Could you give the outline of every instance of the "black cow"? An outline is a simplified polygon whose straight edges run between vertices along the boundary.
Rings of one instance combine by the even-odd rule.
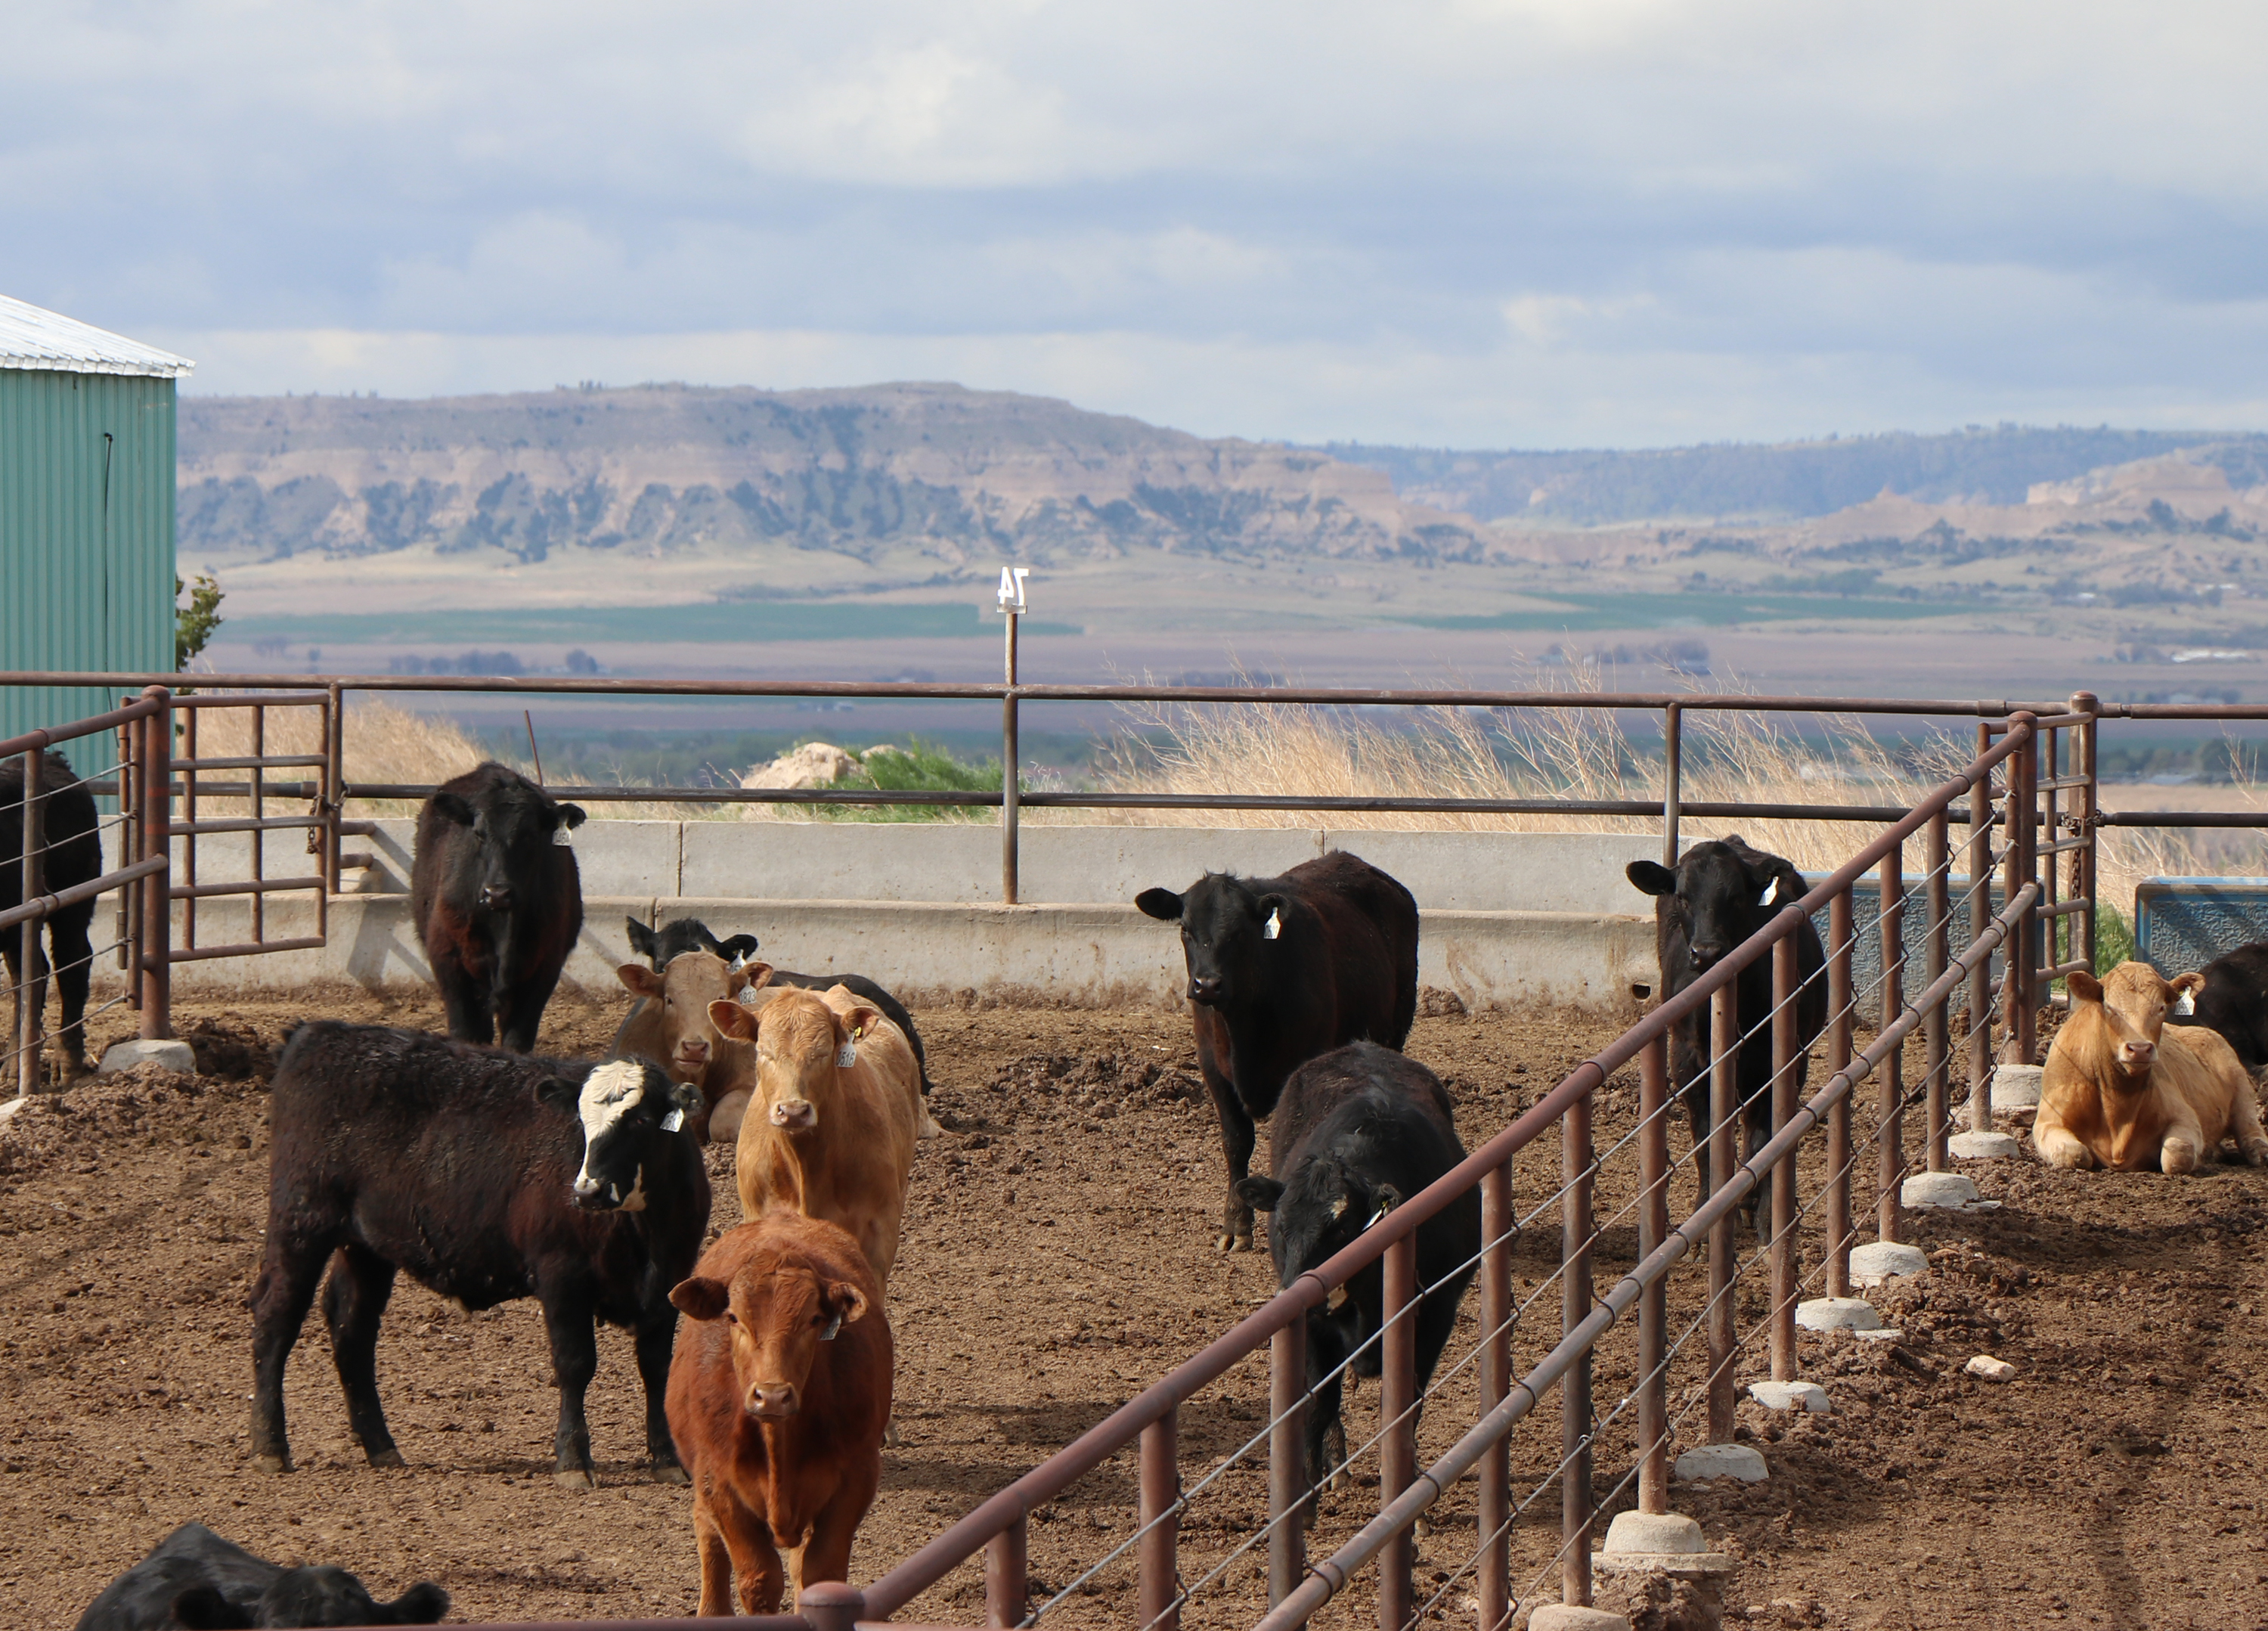
[[[2245,945],[2212,962],[2201,971],[2205,984],[2194,995],[2194,1014],[2166,1015],[2168,1023],[2209,1028],[2227,1040],[2247,1071],[2258,1081],[2268,1070],[2268,941]]]
[[[1257,1120],[1271,1113],[1286,1077],[1304,1061],[1351,1041],[1368,1040],[1398,1049],[1406,1039],[1417,1010],[1418,915],[1414,897],[1399,882],[1350,852],[1334,851],[1271,879],[1207,873],[1183,895],[1160,887],[1142,891],[1134,904],[1152,919],[1180,921],[1199,1066],[1219,1118],[1229,1186],[1218,1245],[1222,1251],[1252,1249],[1252,1210],[1235,1188],[1248,1172]]]
[[[408,1030],[320,1021],[298,1027],[282,1052],[271,1090],[271,1208],[261,1269],[250,1296],[254,1317],[254,1455],[265,1470],[289,1470],[282,1387],[285,1362],[329,1258],[324,1309],[353,1434],[373,1466],[401,1465],[378,1397],[373,1351],[397,1270],[475,1310],[531,1295],[541,1301],[560,1403],[556,1446],[559,1482],[579,1488],[593,1483],[584,1397],[597,1364],[594,1317],[631,1329],[645,1396],[651,1467],[661,1481],[682,1482],[663,1407],[676,1317],[666,1295],[698,1259],[711,1199],[700,1153],[683,1120],[698,1095],[643,1061],[577,1063],[519,1056]]]
[[[61,909],[48,919],[45,944],[35,935],[28,984],[20,965],[23,937],[20,926],[0,929],[0,946],[16,995],[17,1016],[9,1039],[22,1036],[22,1009],[27,998],[35,1018],[34,1035],[43,1026],[50,956],[61,1000],[63,1027],[58,1034],[67,1081],[83,1075],[87,1068],[83,1019],[89,990],[92,959],[89,929],[97,904],[90,899]],[[41,886],[49,894],[89,882],[103,871],[95,801],[61,753],[50,750],[43,756],[40,808],[41,836],[45,847]],[[0,911],[23,904],[22,871],[25,759],[20,755],[0,762]]]
[[[626,919],[632,954],[644,957],[658,974],[673,957],[686,950],[703,950],[735,965],[753,956],[760,944],[757,936],[743,933],[718,941],[699,919],[685,917],[651,929],[632,918]],[[854,974],[803,974],[775,969],[767,983],[768,988],[784,986],[822,991],[839,984],[877,1007],[906,1036],[920,1074],[922,1094],[930,1095],[932,1084],[927,1074],[924,1046],[909,1013],[893,994],[866,977]],[[636,1001],[616,1034],[616,1049],[649,999],[642,997]]]
[[[420,809],[410,892],[415,926],[446,1007],[451,1037],[483,1044],[498,1038],[505,1047],[526,1053],[534,1047],[542,1013],[581,927],[582,908],[578,865],[564,834],[585,819],[579,806],[557,802],[525,776],[490,761],[440,786]]]
[[[286,1568],[261,1559],[193,1522],[177,1528],[138,1563],[107,1585],[77,1620],[76,1631],[230,1631],[241,1627],[354,1627],[432,1624],[441,1620],[450,1604],[449,1593],[431,1581],[421,1581],[392,1603],[376,1602],[356,1576],[336,1567],[307,1565]]]
[[[1311,1059],[1291,1076],[1270,1127],[1270,1177],[1247,1177],[1236,1189],[1256,1209],[1271,1213],[1269,1243],[1280,1285],[1286,1287],[1347,1247],[1372,1223],[1455,1167],[1467,1155],[1454,1132],[1450,1098],[1434,1073],[1405,1056],[1372,1043],[1358,1043]],[[1323,1456],[1327,1437],[1344,1459],[1340,1415],[1342,1374],[1381,1375],[1384,1288],[1381,1263],[1373,1263],[1307,1315],[1307,1381],[1314,1399],[1307,1421],[1307,1475],[1311,1489],[1331,1471]],[[1458,1303],[1475,1271],[1481,1238],[1481,1203],[1476,1185],[1417,1230],[1416,1374],[1421,1395],[1454,1327]]]
[[[1751,847],[1734,834],[1723,840],[1695,843],[1673,869],[1646,860],[1629,863],[1625,874],[1635,887],[1657,898],[1657,942],[1664,1001],[1679,993],[1808,891],[1792,862]],[[1738,1030],[1748,1037],[1738,1055],[1737,1090],[1745,1106],[1743,1161],[1771,1137],[1771,1113],[1773,957],[1767,954],[1750,962],[1734,979]],[[1672,1028],[1672,1076],[1684,1096],[1692,1131],[1700,1194],[1705,1199],[1713,1186],[1711,1163],[1705,1148],[1712,1127],[1709,1007],[1705,1005]],[[1808,1076],[1808,1051],[1825,1025],[1827,1005],[1822,945],[1808,918],[1796,929],[1798,992],[1795,1080],[1800,1094]],[[1759,1184],[1746,1200],[1746,1210],[1753,1221],[1764,1185]]]

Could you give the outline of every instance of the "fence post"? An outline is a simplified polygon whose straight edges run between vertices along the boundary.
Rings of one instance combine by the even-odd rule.
[[[1903,1047],[1890,1052],[1881,1061],[1878,1076],[1878,1239],[1886,1242],[1900,1241],[1903,1231],[1901,1187],[1904,1176]],[[1904,1012],[1904,889],[1901,853],[1895,847],[1883,855],[1879,866],[1881,952],[1884,972],[1878,1024],[1886,1030]]]
[[[142,801],[140,777],[144,740],[141,720],[129,720],[117,727],[119,851],[121,867],[133,865],[142,860],[140,822]],[[140,920],[143,891],[131,885],[120,890],[116,921],[119,967],[125,978],[127,1004],[138,1011],[141,997],[139,954],[142,937]]]
[[[18,1081],[19,1096],[28,1096],[40,1088],[47,980],[34,973],[40,966],[41,918],[28,917],[20,924],[18,999]],[[44,841],[43,745],[23,755],[19,904],[29,904],[44,893],[41,879]]]
[[[1851,1296],[1849,1258],[1853,1236],[1851,1199],[1852,1153],[1850,1092],[1837,1098],[1830,1108],[1827,1125],[1828,1183],[1825,1213],[1828,1253],[1825,1295],[1835,1299]],[[1829,1070],[1831,1077],[1847,1068],[1852,1056],[1853,1004],[1852,954],[1854,940],[1852,895],[1848,886],[1831,898],[1829,906]]]
[[[2098,810],[2098,777],[2096,759],[2096,738],[2099,697],[2085,690],[2074,693],[2069,701],[2072,711],[2087,716],[2083,723],[2073,728],[2073,774],[2080,779],[2071,816],[2072,827],[2081,845],[2073,852],[2071,897],[2086,901],[2083,935],[2074,934],[2073,956],[2083,958],[2090,973],[2097,967],[2099,909],[2096,903]]]
[[[1020,1514],[987,1544],[984,1568],[987,1625],[993,1631],[1003,1631],[1019,1625],[1027,1615],[1028,1598],[1027,1546],[1028,1516]],[[1146,1593],[1146,1575],[1143,1583]]]
[[[1772,1376],[1775,1381],[1793,1381],[1796,1376],[1796,1310],[1798,1282],[1795,1258],[1797,1181],[1795,1154],[1791,1152],[1774,1163],[1771,1172],[1771,1230],[1769,1264],[1772,1298],[1769,1346]],[[1796,1113],[1797,1006],[1798,977],[1797,935],[1785,934],[1772,948],[1772,1077],[1770,1090],[1771,1125],[1775,1137]]]
[[[1591,1527],[1594,1509],[1592,1435],[1593,1355],[1587,1348],[1562,1377],[1563,1509],[1562,1603],[1572,1606],[1588,1606],[1592,1599]],[[1587,1092],[1571,1103],[1562,1120],[1563,1182],[1563,1339],[1589,1316],[1592,1304],[1593,1168],[1592,1096]]]
[[[1979,960],[1971,970],[1968,991],[1968,1030],[1970,1082],[1969,1124],[1971,1132],[1993,1132],[1992,1103],[1992,986],[1988,958]],[[1976,772],[1968,793],[1970,814],[1968,866],[1970,891],[1970,944],[1984,938],[1992,918],[1991,888],[1993,871],[1991,837],[1993,817],[1990,769]],[[1978,726],[1979,757],[1991,744],[1987,725]]]
[[[142,694],[161,705],[142,721],[144,746],[141,811],[144,859],[158,858],[162,865],[143,880],[142,942],[139,949],[140,1036],[144,1040],[169,1039],[173,1036],[170,1020],[171,916],[171,806],[173,713],[170,690],[153,684]]]
[[[1932,1173],[1949,1170],[1950,1162],[1948,1139],[1950,1058],[1948,1000],[1934,1002],[1923,1017],[1926,1064],[1926,1165]],[[1926,904],[1928,924],[1925,956],[1924,985],[1934,985],[1950,964],[1949,830],[1948,815],[1942,808],[1931,816],[1925,833]]]
[[[1139,1550],[1138,1605],[1142,1631],[1178,1631],[1180,1620],[1176,1506],[1181,1495],[1177,1449],[1177,1406],[1142,1430],[1139,1449],[1139,1520],[1144,1531]]]
[[[1667,1348],[1666,1281],[1659,1278],[1641,1291],[1638,1307],[1638,1437],[1639,1449],[1638,1503],[1640,1512],[1657,1515],[1668,1512],[1668,1472],[1666,1355]],[[1667,1118],[1670,1101],[1668,1037],[1659,1035],[1647,1043],[1640,1056],[1640,1093],[1638,1255],[1641,1261],[1664,1244],[1668,1231],[1668,1144]],[[1484,1619],[1482,1631],[1494,1631],[1494,1623]]]
[[[1682,792],[1682,704],[1672,702],[1665,705],[1663,723],[1665,761],[1662,865],[1674,868],[1678,860]]]
[[[1269,1542],[1269,1602],[1272,1608],[1299,1585],[1306,1572],[1305,1533],[1311,1514],[1305,1509],[1310,1493],[1306,1465],[1305,1423],[1311,1406],[1307,1400],[1306,1317],[1302,1315],[1275,1332],[1270,1344],[1269,1511],[1271,1525]]]
[[[1415,1231],[1386,1250],[1383,1266],[1383,1322],[1380,1417],[1381,1422],[1380,1505],[1382,1510],[1415,1480],[1416,1334],[1417,1265]],[[1410,1620],[1413,1605],[1411,1583],[1413,1549],[1411,1531],[1405,1527],[1388,1540],[1379,1554],[1378,1621],[1381,1631],[1401,1631]]]
[[[2034,714],[2020,712],[2010,720],[2010,729],[2021,729],[2025,738],[2007,761],[2010,770],[2004,808],[2007,833],[2004,853],[2005,902],[2012,904],[2025,885],[2036,877],[2036,734]],[[2031,1064],[2036,1048],[2036,992],[2034,988],[2033,937],[2041,920],[2034,911],[2022,916],[2007,942],[2003,993],[2005,1036],[2003,1063]]]
[[[1005,904],[1017,904],[1019,898],[1019,765],[1018,641],[1019,614],[1012,607],[1004,607],[1005,620],[1005,671],[1006,690],[1003,705],[1002,897]]]
[[[862,1590],[840,1582],[816,1582],[798,1590],[796,1598],[797,1613],[817,1631],[856,1631],[857,1623],[865,1616],[865,1598]],[[1023,1524],[1020,1519],[1017,1528],[1020,1534]]]
[[[1709,1236],[1709,1282],[1707,1410],[1710,1443],[1732,1442],[1736,1403],[1734,1374],[1736,1333],[1734,1222],[1729,1214],[1712,1226]],[[1711,1133],[1706,1151],[1696,1155],[1707,1162],[1709,1176],[1705,1192],[1712,1194],[1729,1183],[1737,1161],[1734,1139],[1740,1118],[1737,1075],[1739,1038],[1736,980],[1729,980],[1711,997]]]
[[[188,767],[183,772],[180,796],[181,825],[193,828],[198,821],[198,771],[200,725],[203,710],[191,705],[180,710],[181,740]],[[181,944],[186,950],[196,948],[198,897],[195,890],[199,882],[199,845],[197,834],[192,830],[183,834],[182,882],[189,891],[183,899]],[[172,773],[172,761],[168,760],[168,781]]]
[[[1513,1161],[1509,1160],[1482,1177],[1483,1258],[1481,1271],[1481,1413],[1485,1415],[1509,1396],[1512,1371]],[[1480,1462],[1477,1522],[1479,1631],[1499,1631],[1509,1612],[1510,1445],[1508,1434],[1484,1450]]]
[[[341,892],[342,860],[343,695],[340,683],[334,680],[328,687],[322,749],[325,763],[320,771],[319,796],[325,823],[320,833],[310,835],[321,847],[320,868],[325,882],[325,896]]]

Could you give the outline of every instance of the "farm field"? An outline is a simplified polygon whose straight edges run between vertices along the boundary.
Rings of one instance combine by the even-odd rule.
[[[35,1103],[0,1133],[0,1586],[22,1624],[67,1627],[101,1585],[177,1524],[197,1518],[266,1556],[343,1564],[384,1598],[431,1576],[453,1592],[454,1621],[689,1613],[696,1595],[687,1492],[646,1482],[628,1339],[607,1331],[590,1410],[602,1487],[577,1494],[554,1486],[547,1458],[556,1405],[535,1304],[470,1316],[407,1282],[396,1292],[379,1349],[380,1384],[408,1467],[372,1471],[350,1443],[319,1320],[294,1352],[287,1390],[298,1472],[265,1477],[246,1458],[250,1324],[241,1301],[258,1264],[268,1172],[259,1060],[290,1022],[310,1014],[438,1026],[438,1004],[351,994],[291,1003],[180,1004],[208,1075],[122,1077]],[[1726,1599],[1751,1625],[1923,1627],[2047,1624],[2213,1627],[2268,1625],[2268,1173],[2223,1167],[2191,1180],[2068,1173],[2006,1162],[1977,1172],[1997,1212],[1917,1215],[1911,1235],[1938,1264],[1924,1282],[1877,1299],[1907,1336],[1899,1347],[1806,1337],[1803,1373],[1827,1384],[1836,1414],[1792,1421],[1744,1404],[1742,1421],[1774,1467],[1756,1489],[1676,1485],[1672,1502],[1742,1561]],[[1179,1014],[1008,1009],[918,1010],[946,1135],[919,1150],[905,1247],[891,1286],[902,1434],[852,1562],[869,1579],[1245,1314],[1274,1288],[1265,1256],[1217,1257],[1209,1244],[1221,1195],[1218,1140]],[[1421,1018],[1409,1048],[1448,1081],[1469,1144],[1492,1132],[1614,1034],[1604,1021],[1535,1014]],[[1051,1595],[1131,1530],[1134,1469],[1122,1456],[1034,1518],[1031,1571]],[[1182,1413],[1185,1481],[1263,1425],[1265,1369],[1248,1362]],[[1263,1460],[1223,1477],[1182,1520],[1184,1579],[1211,1569],[1265,1510]],[[1470,1622],[1457,1569],[1474,1544],[1471,1484],[1444,1501],[1417,1576],[1445,1623]],[[1190,1624],[1248,1624],[1263,1601],[1258,1552],[1230,1565],[1187,1611]],[[1048,1618],[1082,1627],[1131,1621],[1131,1567],[1116,1563]],[[547,1017],[547,1050],[603,1049],[621,1007],[561,995]],[[1546,1487],[1515,1529],[1516,1581],[1545,1577],[1557,1541],[1556,1487]],[[983,1617],[979,1573],[964,1567],[899,1617],[970,1625]],[[1558,1445],[1557,1394],[1514,1439],[1515,1490],[1547,1481]],[[1451,1379],[1421,1430],[1421,1465],[1469,1421],[1470,1369]],[[1329,1498],[1310,1554],[1322,1555],[1359,1525],[1376,1493],[1360,1480]],[[1522,1296],[1552,1269],[1559,1231],[1555,1207],[1529,1226],[1517,1263]],[[1521,1207],[1548,1199],[1559,1153],[1549,1136],[1521,1158]],[[1599,1103],[1602,1150],[1635,1120],[1635,1081],[1617,1078]],[[1517,1341],[1522,1369],[1557,1336],[1557,1286],[1548,1288]],[[1602,1428],[1597,1487],[1607,1498],[1629,1464],[1627,1417]],[[1609,1412],[1629,1383],[1626,1332],[1605,1352],[1596,1398]],[[718,1229],[737,1221],[728,1150],[711,1150]],[[1997,1387],[1960,1374],[1983,1351],[2014,1361],[2019,1380]],[[1634,1237],[1624,1217],[1602,1251],[1602,1284],[1629,1265]],[[1316,1623],[1372,1624],[1363,1579]],[[1629,1199],[1627,1149],[1601,1180],[1602,1221]],[[1350,1443],[1369,1437],[1377,1388],[1363,1384],[1348,1413]],[[1695,1310],[1697,1274],[1680,1273],[1672,1331]],[[1701,1374],[1690,1354],[1674,1374],[1673,1416]],[[1473,1336],[1473,1296],[1443,1373]],[[1742,1298],[1744,1329],[1764,1313],[1756,1288]]]

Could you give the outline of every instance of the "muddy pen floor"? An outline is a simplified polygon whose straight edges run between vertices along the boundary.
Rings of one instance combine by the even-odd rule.
[[[556,1410],[540,1314],[532,1302],[472,1316],[405,1281],[379,1343],[380,1384],[407,1467],[371,1470],[351,1443],[320,1320],[294,1351],[287,1393],[298,1472],[264,1476],[248,1460],[249,1320],[244,1306],[266,1221],[265,1053],[288,1022],[310,1014],[433,1026],[436,1005],[350,996],[315,1002],[181,1004],[180,1029],[203,1031],[197,1079],[140,1073],[34,1101],[0,1133],[0,1595],[23,1625],[67,1627],[101,1586],[180,1522],[199,1520],[269,1558],[343,1564],[387,1597],[426,1576],[451,1590],[455,1620],[687,1614],[696,1600],[688,1494],[643,1476],[640,1413],[627,1337],[606,1332],[590,1407],[601,1487],[578,1494],[554,1485],[548,1458]],[[1741,1427],[1772,1465],[1762,1486],[1676,1484],[1671,1502],[1738,1560],[1727,1619],[1797,1627],[2268,1626],[2268,1173],[2219,1167],[2191,1179],[2051,1172],[2028,1161],[1971,1169],[1999,1211],[1913,1217],[1934,1272],[1876,1298],[1903,1343],[1803,1337],[1802,1373],[1826,1384],[1835,1413],[1789,1419],[1743,1403]],[[920,1147],[903,1251],[890,1288],[902,1436],[854,1554],[853,1576],[869,1579],[1243,1316],[1274,1289],[1267,1257],[1212,1251],[1223,1179],[1212,1115],[1196,1081],[1186,1019],[1160,1011],[921,1011],[945,1137]],[[1469,1145],[1492,1132],[1614,1035],[1606,1023],[1550,1015],[1421,1019],[1409,1050],[1448,1080]],[[1247,1624],[1264,1605],[1264,1547],[1223,1563],[1265,1514],[1263,1444],[1204,1491],[1182,1522],[1184,1580],[1220,1569],[1185,1611],[1190,1624]],[[1037,1603],[1128,1536],[1136,1509],[1132,1458],[1121,1455],[1034,1518],[1029,1547]],[[1514,1530],[1515,1581],[1530,1587],[1556,1577],[1557,1394],[1514,1437],[1515,1491],[1541,1490]],[[1189,1484],[1263,1428],[1264,1352],[1184,1409],[1180,1440]],[[1419,1550],[1418,1595],[1444,1623],[1470,1623],[1473,1485],[1454,1488]],[[1549,1209],[1521,1236],[1517,1295],[1540,1295],[1516,1340],[1522,1370],[1557,1339],[1558,1214]],[[1129,1626],[1135,1617],[1130,1554],[1067,1595],[1050,1623]],[[1310,1555],[1325,1555],[1375,1509],[1375,1454],[1325,1503]],[[549,1017],[547,1050],[603,1049],[619,1008],[562,997]],[[1435,1458],[1473,1419],[1469,1363],[1426,1411],[1419,1465]],[[900,1618],[981,1624],[982,1576],[964,1566]],[[1611,1509],[1630,1504],[1628,1410],[1601,1428],[1596,1488]],[[1634,1333],[1620,1329],[1602,1347],[1596,1408],[1613,1413],[1631,1383]],[[1560,1153],[1548,1135],[1520,1161],[1518,1207],[1549,1206]],[[1697,1341],[1672,1371],[1681,1445],[1701,1436]],[[1634,1077],[1601,1096],[1602,1150],[1635,1122]],[[1366,1576],[1317,1619],[1346,1628],[1374,1623]],[[1633,1162],[1626,1146],[1601,1178],[1601,1219],[1629,1202]],[[1601,1288],[1630,1266],[1636,1237],[1625,1212],[1600,1254]],[[1671,1296],[1673,1332],[1695,1315],[1703,1270],[1683,1265]],[[711,1149],[718,1229],[738,1221],[727,1150]],[[1377,1384],[1363,1383],[1347,1412],[1351,1443],[1373,1431]],[[1962,1372],[1978,1352],[2013,1362],[2017,1379],[1994,1385]],[[1764,1316],[1761,1268],[1744,1282],[1743,1329]],[[1442,1373],[1474,1342],[1475,1292]],[[1743,1355],[1742,1382],[1766,1373],[1760,1344]],[[1807,1273],[1819,1260],[1815,1215],[1804,1242]]]

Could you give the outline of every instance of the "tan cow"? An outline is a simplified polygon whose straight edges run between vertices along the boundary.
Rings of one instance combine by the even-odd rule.
[[[765,991],[770,966],[753,963],[741,969],[756,1000],[712,1002],[709,1015],[721,1034],[754,1044],[756,1093],[740,1125],[736,1154],[737,1182],[744,1215],[752,1220],[781,1207],[836,1223],[853,1236],[885,1287],[898,1249],[908,1182],[917,1139],[934,1131],[921,1101],[919,1068],[903,1033],[878,1009],[840,985],[821,993],[797,988]]]
[[[2268,1162],[2268,1143],[2251,1080],[2224,1038],[2204,1028],[2163,1027],[2173,997],[2202,983],[2202,976],[2186,973],[2170,984],[2146,964],[2126,961],[2100,981],[2081,971],[2068,976],[2072,1012],[2053,1037],[2032,1136],[2042,1156],[2054,1166],[2187,1173],[2216,1158],[2223,1140],[2233,1134],[2243,1160],[2257,1166]]]
[[[620,983],[640,999],[617,1030],[612,1052],[651,1059],[674,1078],[700,1089],[706,1105],[705,1138],[716,1143],[735,1142],[755,1085],[754,1052],[747,1042],[721,1035],[709,1015],[711,1003],[729,1000],[747,979],[734,973],[724,959],[703,950],[680,951],[659,974],[642,963],[628,963],[616,969]]]

